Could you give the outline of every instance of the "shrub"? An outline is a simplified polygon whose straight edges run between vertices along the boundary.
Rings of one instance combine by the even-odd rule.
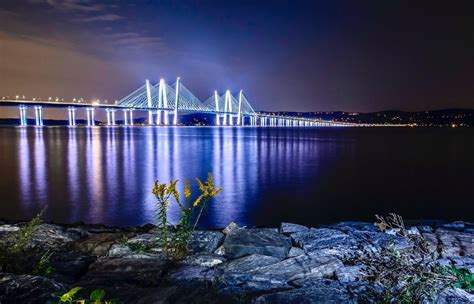
[[[212,174],[208,173],[207,181],[203,182],[196,177],[196,180],[200,193],[193,201],[191,198],[192,194],[189,180],[185,180],[184,191],[184,200],[182,200],[180,195],[176,188],[178,180],[172,180],[169,184],[161,183],[157,180],[152,191],[156,198],[156,220],[158,228],[159,239],[160,245],[163,249],[165,254],[171,258],[176,259],[182,259],[188,252],[188,246],[193,232],[196,228],[203,212],[208,202],[218,194],[222,189],[215,186]],[[173,201],[179,208],[181,216],[174,232],[170,233],[168,226],[167,213],[169,205]]]
[[[28,259],[28,255],[25,249],[33,234],[39,227],[42,222],[42,217],[47,207],[45,207],[25,226],[21,228],[13,235],[12,240],[5,242],[0,248],[0,263],[1,271],[8,272],[27,272],[31,271],[31,268],[27,269],[30,263],[26,263]],[[49,259],[49,255],[44,255],[38,263],[41,263],[40,268],[44,267]],[[52,271],[51,267],[49,270]]]
[[[366,277],[370,282],[379,283],[384,287],[385,293],[383,299],[380,299],[382,303],[419,303],[433,298],[434,294],[448,287],[453,286],[472,291],[473,277],[468,270],[451,267],[440,266],[435,257],[428,249],[428,244],[421,234],[410,234],[405,227],[402,217],[392,213],[388,217],[376,216],[379,221],[374,224],[383,232],[390,230],[394,230],[398,236],[407,238],[413,245],[412,249],[401,252],[392,245],[385,248],[376,256],[363,257],[358,261],[364,265],[368,275]]]

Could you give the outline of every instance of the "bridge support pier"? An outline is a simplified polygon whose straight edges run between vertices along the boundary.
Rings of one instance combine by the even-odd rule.
[[[76,109],[72,107],[69,107],[68,110],[68,114],[69,126],[76,126],[76,121],[75,117]]]
[[[149,110],[148,113],[148,123],[149,125],[153,125],[153,111]]]
[[[220,124],[220,118],[219,114],[216,114],[216,121],[215,122],[216,126],[219,126]]]
[[[19,106],[20,118],[20,125],[23,126],[27,126],[27,107],[22,105]]]
[[[129,124],[128,119],[128,110],[123,110],[124,121],[124,125],[127,126]]]
[[[108,126],[112,126],[115,125],[115,110],[107,109],[106,108],[107,120],[107,124]]]
[[[95,126],[95,112],[94,108],[86,108],[87,124],[87,126]]]
[[[41,106],[35,106],[34,108],[35,110],[35,114],[36,126],[43,126],[43,110]]]
[[[131,108],[129,111],[129,125],[133,126],[134,125],[133,116],[133,111]]]

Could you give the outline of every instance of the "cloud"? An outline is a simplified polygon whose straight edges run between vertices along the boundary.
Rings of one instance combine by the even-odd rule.
[[[46,0],[46,3],[55,8],[59,10],[67,11],[72,12],[96,12],[104,10],[106,6],[98,4],[94,4],[92,0]],[[33,1],[40,2],[35,0]]]
[[[123,19],[123,17],[119,15],[115,14],[103,14],[105,15],[101,15],[86,17],[78,18],[75,20],[82,22],[99,22],[116,21],[122,19]]]

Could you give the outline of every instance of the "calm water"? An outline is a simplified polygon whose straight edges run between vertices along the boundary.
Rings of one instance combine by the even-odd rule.
[[[58,222],[71,222],[80,221],[121,225],[140,224],[153,221],[153,198],[150,192],[155,178],[164,181],[197,177],[203,178],[211,171],[218,185],[225,188],[216,201],[210,204],[203,220],[203,227],[223,227],[233,220],[239,224],[273,226],[284,220],[311,225],[347,220],[373,220],[374,214],[396,212],[407,218],[425,218],[474,220],[474,129],[373,129],[211,128],[152,128],[148,127],[86,128],[71,129],[63,127],[30,128],[2,127],[0,131],[0,218],[23,219],[31,217],[43,207],[48,205],[46,219]],[[177,210],[171,209],[170,220],[176,221]]]

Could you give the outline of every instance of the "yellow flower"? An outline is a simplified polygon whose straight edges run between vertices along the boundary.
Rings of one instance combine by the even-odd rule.
[[[190,183],[188,179],[186,179],[185,182],[184,195],[186,199],[190,199],[189,198],[191,195]]]

